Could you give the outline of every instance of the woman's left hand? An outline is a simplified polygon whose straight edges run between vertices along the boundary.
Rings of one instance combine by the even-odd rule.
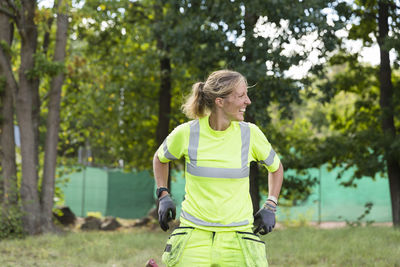
[[[255,214],[254,219],[254,225],[256,228],[254,232],[254,233],[258,233],[258,232],[262,235],[268,234],[268,233],[272,231],[275,226],[276,223],[275,216],[276,207],[275,207],[268,203],[265,203],[263,207]]]

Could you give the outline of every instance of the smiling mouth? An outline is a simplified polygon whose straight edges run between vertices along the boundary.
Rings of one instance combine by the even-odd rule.
[[[240,112],[245,112],[247,110],[245,109],[239,109]]]

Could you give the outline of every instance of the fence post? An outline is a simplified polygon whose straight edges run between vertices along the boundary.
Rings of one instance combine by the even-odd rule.
[[[82,190],[82,194],[81,211],[81,217],[85,217],[85,211],[84,213],[85,203],[85,198],[86,182],[86,165],[84,165],[83,171],[83,175]]]
[[[318,223],[320,226],[321,222],[321,210],[322,202],[321,204],[322,200],[322,192],[321,171],[322,166],[320,166],[319,169],[319,192],[318,209]]]

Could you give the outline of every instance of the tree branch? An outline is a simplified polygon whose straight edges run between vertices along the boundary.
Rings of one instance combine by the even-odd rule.
[[[13,24],[9,23],[8,19],[8,15],[3,12],[0,12],[0,68],[6,79],[6,82],[12,90],[14,95],[16,94],[18,87],[17,82],[12,71],[12,67],[11,58],[9,54],[9,46],[11,45],[13,37]],[[7,12],[11,12],[3,8],[3,4],[1,2],[0,7],[2,11],[6,10]]]
[[[4,51],[3,48],[0,47],[0,66],[2,69],[6,79],[6,83],[9,85],[13,92],[14,96],[14,97],[18,90],[18,85],[16,80],[12,71],[11,64]]]
[[[17,25],[17,28],[20,29],[20,24],[21,24],[20,20],[21,20],[20,12],[16,6],[15,5],[14,1],[10,0],[6,0],[6,2],[3,2],[0,6],[0,12],[8,16],[14,20],[16,25]],[[7,7],[7,6],[12,9],[12,11],[8,10],[5,8],[3,7]]]
[[[16,20],[16,16],[12,13],[6,9],[0,6],[0,13],[2,13],[7,16],[13,19],[14,20]]]
[[[400,6],[399,5],[395,5],[397,4],[393,2],[389,2],[387,3],[390,8],[396,9],[400,9]]]
[[[14,13],[16,13],[17,15],[18,11],[13,1],[9,0],[6,0],[8,6],[13,9]]]
[[[47,28],[44,34],[43,41],[42,49],[44,54],[47,55],[48,48],[50,41],[50,32],[53,21],[54,20],[53,17],[52,17],[47,20]]]

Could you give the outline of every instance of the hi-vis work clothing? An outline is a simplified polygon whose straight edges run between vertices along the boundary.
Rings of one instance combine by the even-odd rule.
[[[163,262],[168,266],[181,267],[194,267],[201,266],[226,267],[230,266],[235,267],[249,266],[254,267],[267,267],[268,265],[266,257],[265,244],[261,241],[257,235],[251,232],[237,231],[227,231],[213,232],[182,225],[174,230],[167,242],[165,252],[162,257]]]
[[[262,132],[256,125],[245,122],[232,121],[229,127],[223,131],[215,131],[209,125],[209,116],[182,124],[174,129],[165,140],[158,150],[158,158],[163,163],[185,157],[185,176],[186,180],[185,191],[185,199],[182,204],[182,208],[180,220],[182,225],[212,232],[250,232],[253,225],[253,213],[251,197],[249,193],[249,173],[251,161],[256,161],[266,166],[269,172],[274,172],[279,168],[280,162],[279,158]]]

